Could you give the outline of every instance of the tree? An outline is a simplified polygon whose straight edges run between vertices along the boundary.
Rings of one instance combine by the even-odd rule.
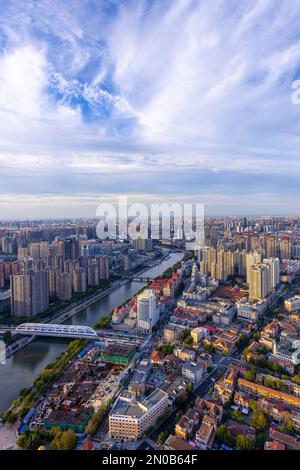
[[[205,352],[212,353],[216,350],[215,349],[213,345],[214,344],[208,343],[204,343],[203,345],[203,349]]]
[[[31,392],[31,389],[29,388],[22,388],[19,393],[19,396],[24,398],[25,397]]]
[[[193,386],[190,382],[189,385],[188,383],[186,387],[186,391],[187,393],[189,398],[191,397],[193,390]]]
[[[255,382],[255,377],[256,379],[255,372],[253,370],[250,370],[246,371],[244,375],[246,379],[252,382]]]
[[[17,444],[21,449],[28,450],[34,450],[38,449],[38,447],[44,443],[47,437],[47,433],[44,432],[46,431],[40,430],[32,431],[26,430],[20,437],[17,442]]]
[[[241,334],[241,335],[238,341],[237,342],[237,347],[239,347],[248,339],[246,335],[245,334]]]
[[[55,436],[50,445],[50,446],[52,450],[75,450],[76,448],[77,442],[77,438],[75,432],[72,430],[69,430],[61,432],[57,432]]]
[[[264,445],[267,438],[266,434],[262,433],[258,433],[256,437],[256,447],[259,449],[264,449]]]
[[[85,430],[85,432],[91,436],[94,436],[98,430],[105,416],[105,412],[106,408],[107,407],[103,406],[99,408],[99,409],[92,417],[87,424]]]
[[[267,420],[264,414],[264,413],[261,412],[257,410],[256,409],[253,413],[253,415],[251,423],[252,426],[259,431],[263,431],[267,426]]]
[[[172,354],[172,353],[174,349],[175,345],[170,343],[165,343],[158,346],[157,350],[162,352],[166,355]]]
[[[223,408],[229,410],[232,405],[232,404],[231,400],[228,400],[224,403]]]
[[[277,390],[282,390],[284,389],[284,385],[280,380],[271,378],[270,377],[266,377],[264,381],[264,385],[267,387]]]
[[[61,428],[57,426],[58,427],[54,427],[50,429],[49,434],[49,435],[51,439],[55,438],[57,434],[61,434],[62,432]]]
[[[239,450],[252,450],[254,449],[254,445],[252,441],[248,439],[243,435],[238,435],[236,439],[236,449]]]
[[[291,419],[291,415],[290,412],[286,411],[283,416],[283,419],[284,431],[289,433],[293,432],[293,424]]]
[[[13,410],[9,410],[4,416],[3,419],[3,423],[14,424],[16,421],[18,417],[18,415],[17,413],[12,411]]]
[[[242,414],[239,410],[234,410],[232,413],[232,419],[241,423],[244,423],[244,418]]]
[[[194,344],[193,343],[193,339],[191,335],[188,336],[184,339],[183,344],[185,346]]]
[[[160,433],[158,437],[158,441],[160,444],[164,444],[167,439],[169,435],[170,434],[166,431],[164,431]]]
[[[230,431],[226,425],[222,424],[217,430],[216,435],[217,438],[220,443],[223,444],[228,445],[228,446],[232,445],[232,436]]]
[[[257,404],[252,398],[249,402],[249,407],[254,413],[257,409]]]
[[[183,330],[183,331],[179,333],[178,337],[180,341],[184,341],[189,335],[190,337],[190,330],[188,329],[187,329]]]

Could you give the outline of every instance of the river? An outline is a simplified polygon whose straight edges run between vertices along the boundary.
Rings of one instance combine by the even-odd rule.
[[[66,340],[57,338],[39,338],[17,352],[8,359],[5,365],[0,365],[0,413],[2,413],[10,406],[12,401],[17,398],[20,390],[24,387],[29,387],[45,367],[54,360],[65,350],[66,346],[70,340]],[[92,325],[98,321],[101,317],[106,316],[111,312],[113,308],[120,305],[143,287],[147,283],[133,282],[129,282],[110,294],[80,312],[67,321],[68,324],[88,325]],[[184,256],[180,253],[171,253],[169,257],[156,266],[143,273],[143,277],[154,278],[161,275],[164,271],[178,262]]]

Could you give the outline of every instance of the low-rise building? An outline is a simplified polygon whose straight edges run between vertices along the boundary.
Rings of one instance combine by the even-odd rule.
[[[194,350],[192,350],[185,348],[180,347],[176,347],[174,350],[174,355],[180,359],[184,361],[186,360],[193,361],[195,360],[196,354]]]
[[[290,312],[294,312],[299,310],[300,308],[300,295],[295,295],[295,296],[289,299],[287,299],[284,301],[284,305],[287,311]]]
[[[259,396],[263,396],[267,398],[277,400],[287,404],[295,406],[300,408],[300,398],[296,396],[286,393],[258,384],[248,381],[244,379],[240,378],[238,381],[238,386],[242,389]]]
[[[208,414],[204,415],[204,416],[200,427],[196,434],[196,442],[201,449],[210,449],[212,445],[214,440],[217,427],[216,419]]]
[[[206,373],[207,371],[207,370],[213,366],[213,362],[212,357],[210,354],[206,353],[202,353],[197,359],[197,362],[203,366],[205,371]]]
[[[300,441],[296,438],[287,434],[283,433],[272,427],[271,428],[269,434],[269,438],[282,444],[286,447],[287,450],[300,450]]]
[[[166,441],[164,445],[165,450],[174,451],[184,450],[188,451],[195,450],[195,447],[191,445],[186,441],[177,436],[171,434]]]
[[[100,357],[101,361],[114,363],[128,365],[134,357],[136,352],[135,348],[130,346],[116,345],[109,345],[105,350],[100,352]]]
[[[209,335],[209,331],[206,329],[202,327],[196,327],[198,328],[194,328],[191,332],[191,336],[193,340],[194,343],[197,344]]]
[[[181,438],[185,440],[188,440],[192,435],[195,429],[199,422],[199,414],[196,410],[192,409],[189,409],[180,419],[176,425],[175,428],[175,434]]]
[[[182,376],[189,380],[193,385],[197,385],[200,383],[203,376],[203,368],[202,364],[193,362],[185,361],[183,365],[182,366]]]
[[[162,365],[164,362],[164,354],[162,352],[158,351],[154,351],[151,356],[150,360],[151,364],[155,364]]]
[[[164,337],[165,341],[170,342],[178,341],[180,333],[184,330],[184,327],[182,326],[174,325],[176,324],[169,323],[164,329]]]

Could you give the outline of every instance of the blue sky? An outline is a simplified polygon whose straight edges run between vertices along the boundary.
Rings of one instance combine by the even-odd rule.
[[[296,0],[228,1],[175,0],[171,1],[71,0],[0,0],[0,217],[93,216],[100,202],[125,194],[141,202],[161,199],[204,202],[207,214],[283,214],[300,213],[299,193],[300,163],[300,106],[292,103],[292,82],[300,77],[300,2]]]

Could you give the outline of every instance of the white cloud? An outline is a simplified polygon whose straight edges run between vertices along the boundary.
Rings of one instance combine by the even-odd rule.
[[[299,154],[300,108],[291,104],[291,83],[296,77],[300,62],[300,45],[298,20],[300,9],[299,1],[258,0],[248,3],[235,1],[230,8],[228,1],[206,2],[179,0],[172,2],[111,2],[110,14],[100,2],[27,1],[22,12],[17,1],[9,0],[0,18],[0,162],[2,174],[19,177],[28,169],[36,175],[61,176],[61,172],[74,175],[74,180],[82,175],[111,175],[111,192],[115,191],[114,175],[132,174],[132,181],[145,170],[154,180],[160,172],[171,176],[165,179],[165,185],[171,184],[173,175],[181,171],[183,180],[197,171],[207,171],[215,177],[225,172],[249,177],[255,186],[255,175],[292,176],[300,174]],[[90,109],[88,117],[81,102]]]

